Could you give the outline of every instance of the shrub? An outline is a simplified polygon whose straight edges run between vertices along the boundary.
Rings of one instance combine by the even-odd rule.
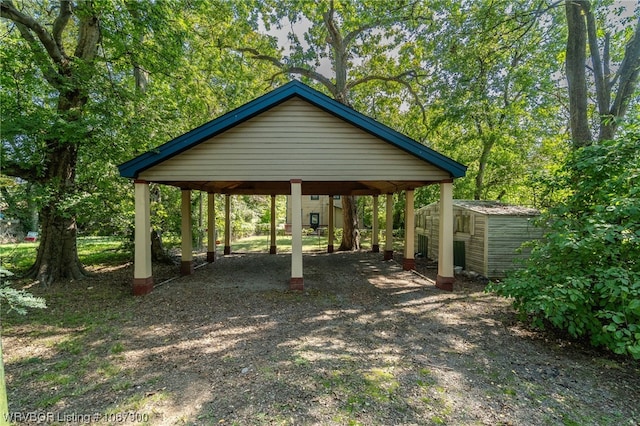
[[[543,218],[549,231],[544,240],[533,243],[533,249],[524,269],[514,272],[501,284],[491,284],[489,289],[500,295],[514,298],[514,308],[530,319],[537,328],[549,325],[564,330],[574,337],[588,337],[593,345],[605,347],[618,354],[630,355],[640,360],[640,132],[630,133],[618,141],[607,141],[576,151],[556,178],[556,183],[571,190],[564,204],[550,210]]]

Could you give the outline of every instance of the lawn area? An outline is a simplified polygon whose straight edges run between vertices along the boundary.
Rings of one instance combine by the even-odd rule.
[[[85,266],[110,265],[116,265],[124,263],[130,260],[131,254],[124,245],[125,241],[117,237],[101,236],[86,236],[78,238],[78,252],[80,260]],[[39,243],[20,242],[18,243],[0,244],[0,266],[16,274],[24,273],[34,263]],[[233,252],[257,253],[269,251],[270,241],[270,236],[252,236],[230,242]],[[303,252],[309,252],[326,251],[328,240],[327,235],[303,235]],[[278,253],[291,253],[291,236],[278,236],[276,241]],[[170,239],[164,242],[166,248],[179,247],[179,240]],[[371,250],[371,240],[363,238],[361,242],[361,250]],[[394,239],[394,250],[403,250],[403,239]],[[336,239],[334,243],[335,247],[339,246],[340,240]],[[382,239],[380,243],[382,247],[384,243]],[[217,250],[221,250],[220,245]]]
[[[270,236],[253,236],[230,242],[232,251],[252,253],[265,252],[269,252],[270,240]],[[326,251],[328,240],[327,235],[303,235],[303,252],[309,252]],[[291,253],[291,236],[278,236],[276,240],[277,249],[279,253]],[[370,237],[361,239],[361,249],[366,251],[371,249],[372,245]],[[399,251],[403,249],[404,244],[403,240],[395,238],[394,241],[394,250]],[[340,244],[340,240],[336,238],[333,242],[336,249]],[[379,243],[382,250],[384,246],[384,240],[380,239]]]
[[[87,236],[78,238],[78,254],[81,262],[85,265],[114,265],[123,263],[130,259],[131,255],[123,246],[123,240],[119,238],[104,236]],[[2,267],[16,274],[24,273],[34,263],[39,242],[32,243],[28,242],[21,242],[17,243],[0,244],[0,263]]]
[[[270,245],[270,236],[252,236],[231,242],[232,251],[253,253],[264,252],[268,252]],[[307,252],[320,251],[326,250],[328,240],[327,236],[309,235],[303,236],[303,251]],[[278,236],[276,240],[278,251],[284,253],[291,252],[291,236]]]

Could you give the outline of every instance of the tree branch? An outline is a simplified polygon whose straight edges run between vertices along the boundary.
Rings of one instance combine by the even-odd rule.
[[[286,73],[291,74],[296,74],[304,76],[314,80],[322,84],[329,89],[334,96],[337,94],[337,89],[335,84],[329,79],[317,72],[306,68],[295,66],[290,67],[286,67],[282,70]]]
[[[34,54],[41,56],[44,60],[41,61],[42,74],[49,84],[56,88],[60,87],[61,81],[60,76],[56,70],[51,64],[49,56],[43,48],[42,44],[37,40],[29,29],[25,25],[13,22],[15,25],[22,37],[31,47],[34,51]]]
[[[71,2],[68,0],[60,0],[60,10],[58,15],[54,22],[53,27],[53,38],[63,55],[64,55],[64,46],[62,40],[62,32],[66,27],[69,21],[72,14]]]
[[[222,46],[233,50],[240,53],[249,53],[252,59],[255,59],[270,62],[278,68],[284,68],[285,66],[279,59],[273,56],[265,55],[260,52],[254,48],[235,48],[231,46]]]
[[[86,14],[81,17],[79,25],[78,40],[74,55],[86,61],[93,61],[97,54],[100,37],[100,31],[99,20],[93,9],[88,9]],[[89,3],[85,3],[85,6],[89,8],[91,7]]]
[[[37,168],[35,166],[27,168],[15,163],[3,161],[1,174],[7,176],[20,178],[26,180],[30,182],[42,182],[43,180],[42,176],[39,176]]]
[[[334,4],[333,0],[330,0],[330,7],[329,11],[323,14],[323,19],[326,27],[332,39],[331,44],[334,46],[343,45],[343,39],[338,28],[336,27],[334,17]]]
[[[596,91],[596,97],[598,106],[598,110],[601,115],[607,114],[609,109],[609,103],[610,95],[607,90],[607,86],[604,78],[602,61],[600,55],[596,30],[595,19],[589,2],[585,1],[581,5],[586,16],[588,41],[592,62]]]
[[[373,81],[395,82],[404,86],[409,92],[414,99],[415,103],[421,110],[423,122],[427,121],[425,108],[420,99],[419,95],[414,90],[409,81],[405,80],[405,77],[415,79],[421,76],[414,70],[409,70],[394,76],[389,76],[369,75],[360,79],[353,81],[347,85],[347,89],[349,90],[358,85]]]
[[[276,74],[271,78],[281,74],[294,74],[301,75],[314,80],[322,84],[335,96],[337,93],[336,85],[323,75],[313,70],[299,66],[290,66],[284,63],[279,59],[273,56],[263,54],[254,48],[232,48],[229,46],[225,46],[241,53],[249,53],[251,59],[254,59],[269,62],[282,71]]]
[[[610,91],[612,86],[611,83],[610,57],[610,38],[611,34],[608,32],[606,32],[605,35],[603,53],[603,62],[604,80],[607,85],[607,90]]]
[[[40,41],[50,57],[54,62],[64,68],[68,63],[69,59],[59,47],[55,40],[47,30],[41,24],[31,17],[23,13],[16,9],[11,0],[3,0],[0,4],[0,16],[10,20],[15,23],[23,25],[35,34]]]
[[[638,19],[638,23],[632,38],[626,47],[624,57],[617,74],[620,80],[613,105],[611,107],[610,113],[613,117],[618,118],[622,117],[626,112],[627,107],[635,89],[640,71],[640,19]]]
[[[346,45],[350,45],[354,40],[357,37],[363,32],[381,25],[382,21],[377,21],[366,25],[364,25],[354,30],[347,34],[344,38],[344,44]]]

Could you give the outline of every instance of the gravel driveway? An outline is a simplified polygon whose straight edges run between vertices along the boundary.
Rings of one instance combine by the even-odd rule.
[[[169,281],[143,297],[119,296],[121,302],[110,306],[105,330],[83,332],[84,350],[98,352],[118,368],[114,376],[80,393],[71,389],[46,410],[61,412],[111,412],[132,411],[145,414],[149,424],[414,425],[530,425],[634,425],[640,423],[640,366],[636,363],[604,354],[546,333],[534,332],[519,324],[508,301],[483,292],[482,284],[460,280],[450,294],[436,289],[432,280],[436,269],[419,259],[416,273],[404,271],[396,261],[383,262],[381,254],[363,253],[306,254],[304,258],[305,291],[294,292],[287,290],[291,258],[286,254],[232,254],[197,269],[194,275]],[[44,385],[33,385],[25,375],[33,368],[20,353],[38,353],[41,360],[63,356],[34,336],[34,326],[13,327],[5,338],[8,381],[13,390],[12,410],[30,411],[38,392],[56,393]],[[130,281],[130,268],[106,273],[103,280],[121,291]]]

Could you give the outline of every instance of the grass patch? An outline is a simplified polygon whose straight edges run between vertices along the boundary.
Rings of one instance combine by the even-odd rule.
[[[385,402],[389,401],[399,388],[400,384],[391,373],[381,369],[373,369],[364,373],[365,383],[365,394],[377,402]]]
[[[47,372],[42,375],[39,379],[40,381],[45,382],[51,385],[55,385],[64,386],[68,385],[76,379],[74,377],[68,374],[62,374],[55,372]]]
[[[124,346],[122,343],[118,342],[111,347],[111,353],[114,354],[119,354],[123,352],[124,350]]]
[[[270,236],[251,236],[231,242],[232,251],[241,252],[268,252],[270,247]],[[327,236],[307,235],[303,235],[303,251],[308,252],[326,250],[328,242]],[[278,252],[282,253],[291,252],[291,236],[279,236],[275,239]]]
[[[77,339],[69,339],[61,341],[55,344],[55,347],[61,351],[61,352],[65,352],[72,355],[77,355],[83,352],[84,347],[82,343]]]
[[[168,393],[163,391],[159,392],[153,393],[138,393],[128,398],[122,403],[115,406],[107,410],[105,414],[110,415],[126,412],[142,412],[144,407],[148,404],[156,403],[164,400],[168,398]]]
[[[88,266],[103,265],[114,265],[121,264],[127,261],[131,258],[131,253],[124,249],[123,240],[115,237],[79,237],[77,241],[79,259],[83,264]],[[0,262],[3,268],[11,271],[16,274],[21,274],[26,272],[35,261],[37,250],[39,243],[19,242],[20,243],[0,244]]]
[[[270,247],[270,236],[259,235],[247,237],[231,242],[231,247],[232,251],[253,253],[268,252]],[[311,235],[303,235],[302,239],[303,247],[303,252],[309,252],[326,251],[328,243],[328,235]],[[291,236],[278,236],[276,239],[276,245],[279,253],[287,253],[291,252]],[[371,249],[371,240],[361,239],[361,249],[366,251]],[[394,239],[394,250],[401,250],[404,244],[402,239]],[[337,248],[341,242],[337,237],[334,241],[334,246]],[[384,240],[380,240],[380,244],[384,244]]]

